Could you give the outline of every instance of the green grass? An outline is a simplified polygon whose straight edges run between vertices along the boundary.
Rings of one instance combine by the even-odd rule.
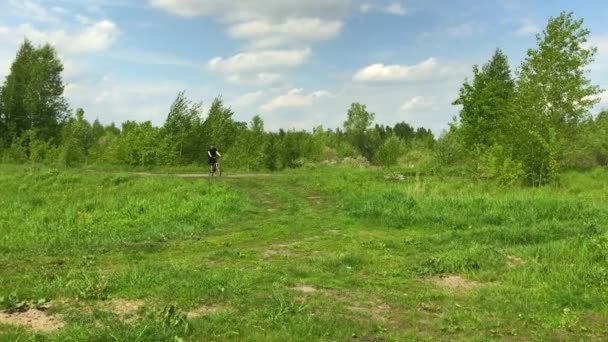
[[[608,338],[608,171],[564,174],[560,185],[538,189],[505,187],[491,183],[452,178],[407,178],[403,181],[387,180],[381,170],[358,170],[336,167],[287,171],[272,177],[187,179],[170,176],[141,177],[123,173],[92,172],[2,165],[0,169],[0,297],[11,298],[2,304],[6,309],[19,300],[47,299],[51,305],[48,314],[62,317],[67,326],[48,334],[10,325],[0,325],[0,340],[174,340],[303,341],[504,340],[602,340]],[[137,309],[125,315],[112,306],[120,300],[139,304]],[[460,281],[461,287],[447,287],[438,280],[449,276]],[[188,318],[185,314],[204,308],[205,314]]]

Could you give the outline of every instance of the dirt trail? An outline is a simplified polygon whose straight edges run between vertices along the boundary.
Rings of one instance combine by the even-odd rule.
[[[187,173],[175,174],[163,173],[141,172],[129,172],[129,174],[140,176],[152,177],[157,176],[171,176],[183,178],[211,178],[208,173]],[[270,177],[274,177],[277,175],[269,174],[262,174],[246,173],[241,174],[230,174],[219,176],[215,176],[213,177],[228,178],[250,178],[263,177],[261,178]]]

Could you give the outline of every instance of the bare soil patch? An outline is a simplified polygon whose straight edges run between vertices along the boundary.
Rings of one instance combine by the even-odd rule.
[[[43,332],[52,332],[65,326],[65,323],[60,315],[49,316],[46,312],[35,309],[31,309],[23,312],[0,312],[0,323],[4,324],[20,326]]]
[[[509,268],[515,268],[522,265],[526,263],[526,261],[521,258],[517,256],[511,255],[507,255],[507,264]]]
[[[263,251],[262,254],[265,258],[268,258],[276,256],[295,256],[296,254],[287,250],[277,250],[270,249]]]
[[[434,277],[433,281],[440,286],[448,288],[457,290],[458,289],[470,289],[475,288],[481,286],[481,284],[477,282],[466,279],[458,275],[449,275],[451,276],[435,278]]]
[[[300,291],[304,293],[314,293],[318,291],[317,289],[311,286],[305,285],[301,285],[297,286],[293,289]]]
[[[203,306],[201,307],[189,312],[187,315],[188,320],[189,319],[194,319],[214,314],[218,312],[226,310],[226,308],[222,306]]]
[[[355,312],[367,313],[376,321],[384,322],[388,321],[388,317],[387,317],[390,312],[390,307],[385,304],[382,304],[374,306],[368,307],[358,306],[360,305],[349,306],[348,309]]]
[[[145,303],[142,301],[136,300],[116,299],[108,301],[104,308],[108,309],[114,313],[122,315],[129,315],[136,314],[139,310]]]

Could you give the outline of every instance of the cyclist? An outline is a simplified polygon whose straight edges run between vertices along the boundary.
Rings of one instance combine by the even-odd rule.
[[[207,152],[208,156],[208,163],[212,174],[216,172],[215,171],[214,169],[216,165],[218,157],[222,157],[220,153],[214,144],[211,144]]]

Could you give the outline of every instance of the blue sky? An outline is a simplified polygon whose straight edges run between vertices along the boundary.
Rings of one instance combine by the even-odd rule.
[[[237,120],[248,121],[254,114],[260,114],[269,129],[287,128],[308,129],[318,125],[333,128],[341,125],[351,102],[363,102],[375,113],[377,122],[388,124],[404,121],[441,132],[459,109],[450,105],[465,77],[470,76],[472,65],[485,63],[497,46],[505,50],[515,70],[529,49],[535,46],[535,37],[549,18],[566,9],[585,19],[586,26],[592,31],[591,43],[600,49],[589,75],[595,84],[608,88],[608,30],[604,22],[608,6],[604,1],[442,0],[232,0],[98,0],[0,0],[0,78],[7,73],[19,43],[26,37],[37,43],[51,42],[56,47],[65,64],[66,95],[74,108],[83,106],[89,119],[99,118],[104,123],[137,120],[162,124],[172,101],[180,90],[186,90],[189,98],[208,104],[219,94],[233,108]],[[598,109],[608,105],[608,96],[604,96]]]

